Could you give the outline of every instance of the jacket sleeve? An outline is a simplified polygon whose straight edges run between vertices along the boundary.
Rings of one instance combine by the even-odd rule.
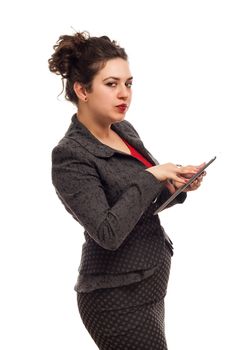
[[[159,195],[165,184],[156,179],[152,173],[141,169],[136,177],[132,177],[129,185],[120,196],[113,206],[109,205],[101,180],[94,166],[87,161],[82,159],[77,159],[77,155],[72,152],[67,146],[57,145],[52,151],[52,182],[58,196],[63,203],[68,212],[81,224],[96,243],[107,250],[114,250],[118,249],[137,223],[144,212],[151,203],[154,198]]]
[[[157,198],[156,203],[158,207],[160,206],[172,195],[168,188],[165,186],[160,194]],[[171,203],[167,205],[167,206],[164,210],[170,207],[171,207],[176,204],[180,204],[184,202],[185,201],[187,197],[187,193],[185,192],[181,192]]]

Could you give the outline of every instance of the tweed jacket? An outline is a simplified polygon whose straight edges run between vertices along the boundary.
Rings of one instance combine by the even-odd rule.
[[[71,117],[71,122],[64,136],[52,150],[52,181],[56,192],[65,208],[84,229],[84,235],[85,241],[82,246],[81,260],[78,270],[81,274],[117,274],[150,269],[160,265],[163,259],[166,240],[172,243],[160,223],[158,215],[153,215],[154,210],[165,201],[170,194],[164,183],[160,181],[152,174],[146,170],[146,166],[136,158],[124,152],[112,148],[99,141],[80,121],[76,113]],[[128,120],[112,123],[111,128],[134,147],[155,166],[159,163],[145,147],[138,133]],[[181,193],[170,205],[183,202],[186,197],[186,193]]]

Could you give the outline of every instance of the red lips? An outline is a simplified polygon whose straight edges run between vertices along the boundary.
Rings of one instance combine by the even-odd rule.
[[[117,106],[116,106],[120,112],[124,112],[127,108],[127,105],[126,104],[122,104]]]
[[[122,107],[127,108],[127,104],[122,104],[120,105],[116,106],[118,107]]]

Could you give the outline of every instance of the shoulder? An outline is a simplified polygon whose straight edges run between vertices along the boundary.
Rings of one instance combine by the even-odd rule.
[[[80,160],[84,159],[87,160],[88,154],[89,153],[85,151],[85,148],[81,146],[78,142],[76,142],[71,138],[67,137],[63,137],[52,149],[51,154],[52,161],[53,163],[57,161],[68,160],[76,159],[76,160],[80,159]]]

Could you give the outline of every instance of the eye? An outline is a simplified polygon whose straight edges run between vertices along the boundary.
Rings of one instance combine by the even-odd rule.
[[[114,82],[110,82],[105,85],[113,87],[112,86],[112,85],[116,85],[116,83]]]
[[[130,85],[131,86],[127,86],[131,88],[133,84],[134,83],[130,82],[126,85]]]
[[[114,87],[118,84],[115,82],[110,82],[105,85],[112,87]],[[127,83],[126,82],[126,86],[130,88],[131,88],[133,83],[131,82]]]

